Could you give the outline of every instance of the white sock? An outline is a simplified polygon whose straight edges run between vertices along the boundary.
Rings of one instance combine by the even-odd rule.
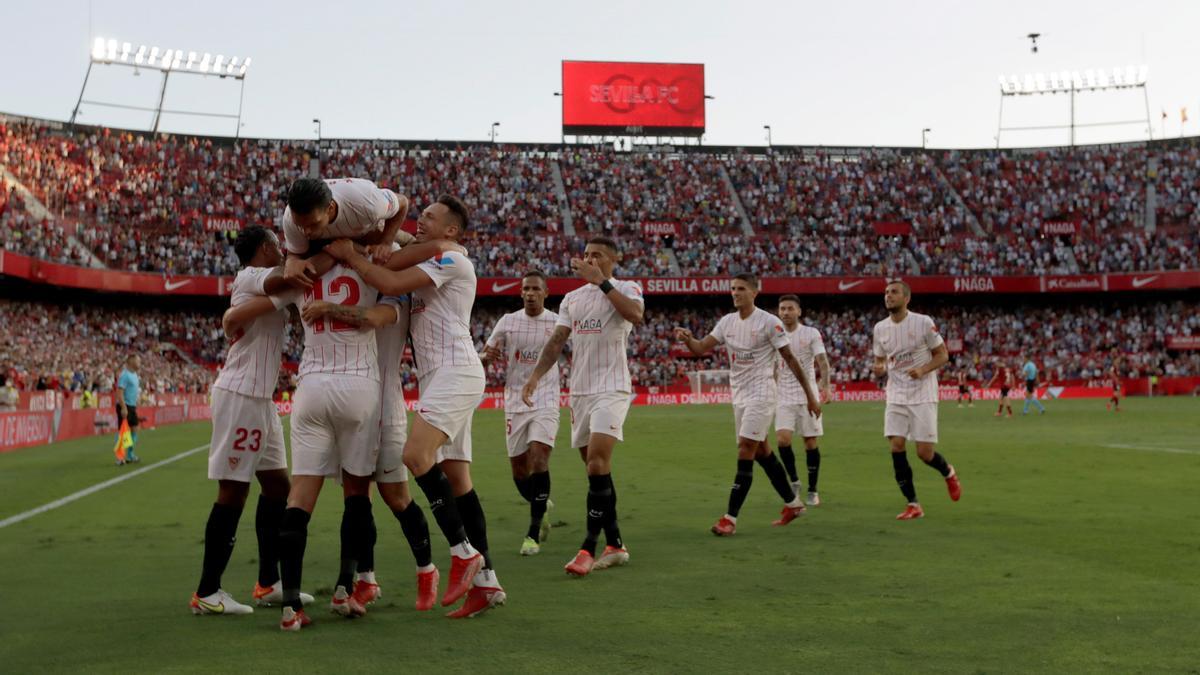
[[[736,524],[737,520],[737,517],[729,515],[730,514],[725,514],[725,518]]]
[[[377,584],[375,576],[373,569],[372,571],[360,572],[357,576],[358,580],[366,583],[373,584]]]
[[[453,556],[461,558],[469,558],[475,556],[478,552],[467,542],[465,541],[457,545],[451,547],[451,552]]]
[[[418,566],[417,569],[418,574],[428,573],[436,570],[436,566],[431,563],[425,566]]]
[[[498,587],[499,585],[498,580],[494,571],[490,569],[483,569],[474,576],[473,584],[477,586],[492,587]]]
[[[794,499],[785,505],[790,508],[803,507],[803,502],[798,491],[793,494],[795,494]]]

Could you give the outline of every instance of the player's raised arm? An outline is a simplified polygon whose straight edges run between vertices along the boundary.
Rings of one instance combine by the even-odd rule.
[[[225,336],[231,340],[238,339],[246,326],[257,318],[279,309],[269,296],[253,298],[236,306],[228,308],[222,318],[222,326]]]
[[[809,382],[808,378],[804,373],[800,364],[793,354],[789,345],[783,345],[778,348],[778,352],[804,390],[807,400],[807,408],[810,414],[814,417],[820,417],[821,413],[821,405],[816,393]]]
[[[544,376],[557,361],[565,344],[571,333],[571,329],[563,325],[558,325],[544,347],[533,372],[523,387],[522,392],[522,399],[529,406],[533,406],[533,395],[542,376]],[[560,321],[562,315],[560,309]]]
[[[706,336],[701,340],[697,340],[689,329],[677,326],[674,330],[676,340],[685,344],[691,353],[697,356],[702,356],[708,353],[719,344],[717,338],[710,334]]]
[[[369,285],[374,287],[384,294],[397,296],[407,294],[417,289],[435,284],[433,279],[418,267],[410,267],[406,269],[395,271],[373,263],[356,250],[355,245],[350,240],[341,239],[327,246],[325,251],[351,268]]]
[[[360,306],[345,306],[324,301],[315,301],[306,305],[301,312],[301,319],[307,323],[312,324],[325,318],[351,325],[364,330],[371,330],[396,323],[399,317],[398,311],[395,305],[382,303],[368,309]]]

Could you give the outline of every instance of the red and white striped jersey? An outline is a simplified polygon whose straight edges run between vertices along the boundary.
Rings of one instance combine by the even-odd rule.
[[[424,380],[433,372],[441,367],[476,368],[482,372],[482,365],[474,346],[470,330],[470,316],[475,297],[477,281],[472,260],[455,250],[419,263],[417,267],[429,276],[434,284],[414,290],[412,296],[410,327],[418,376]]]
[[[791,351],[799,363],[814,393],[817,393],[815,357],[826,352],[820,332],[815,328],[801,324],[791,331],[785,330]],[[779,402],[785,404],[806,404],[807,398],[800,383],[781,357],[778,361],[779,375]]]
[[[911,378],[906,371],[925,364],[932,360],[932,350],[944,343],[934,323],[929,316],[909,311],[903,321],[895,322],[889,317],[878,322],[873,328],[873,352],[876,357],[886,357],[888,370],[887,403],[909,405],[939,401],[936,371],[931,372],[918,379]]]
[[[571,395],[587,395],[611,392],[631,393],[632,389],[627,359],[627,340],[633,326],[617,312],[612,303],[596,284],[587,284],[566,294],[560,305],[556,326],[571,328],[572,362],[569,386]],[[637,282],[614,279],[609,280],[619,292],[644,305],[642,288]]]
[[[219,373],[213,387],[251,397],[271,399],[275,390],[280,368],[285,326],[288,320],[288,312],[282,309],[256,318],[230,343],[224,364]],[[231,290],[231,306],[236,307],[258,296],[264,295],[263,284],[274,268],[248,267],[239,271],[233,282]]]
[[[326,317],[313,324],[304,323],[305,338],[303,354],[299,371],[300,376],[317,373],[367,377],[379,382],[378,353],[375,330],[362,330],[355,326]],[[282,307],[292,303],[300,307],[310,302],[320,300],[346,306],[356,306],[368,309],[379,303],[379,292],[364,282],[352,268],[337,263],[308,290],[294,290],[272,297],[276,305]]]
[[[352,178],[326,179],[338,208],[337,216],[317,234],[316,239],[355,238],[383,228],[383,221],[394,216],[399,212],[399,198],[392,190],[377,187],[371,180]],[[295,254],[308,253],[309,239],[293,220],[290,208],[285,207],[282,220],[287,252]]]
[[[753,402],[776,402],[777,396],[775,373],[778,349],[789,344],[782,323],[778,317],[758,307],[744,320],[738,312],[727,314],[720,319],[710,334],[718,343],[726,347],[730,360],[730,380],[733,405],[743,405]]]
[[[401,379],[401,365],[404,349],[408,338],[410,318],[409,314],[410,300],[406,297],[397,297],[387,296],[381,299],[381,303],[396,304],[398,317],[396,323],[380,327],[375,330],[378,350],[378,360],[382,391],[381,400],[382,409],[381,425],[386,426],[401,425],[406,423],[406,412],[403,394],[403,383]]]
[[[521,398],[522,388],[534,371],[543,348],[553,333],[559,314],[545,309],[539,316],[531,317],[523,309],[501,316],[487,341],[487,346],[499,348],[505,354],[507,366],[504,404],[506,412],[520,412],[559,407],[559,368],[556,362],[539,382],[533,396],[534,407],[527,406]]]

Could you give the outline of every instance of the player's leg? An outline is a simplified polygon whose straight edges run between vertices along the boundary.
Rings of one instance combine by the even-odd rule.
[[[885,418],[884,433],[889,443],[889,448],[892,460],[895,480],[907,503],[905,510],[896,519],[905,520],[923,517],[923,512],[917,499],[912,470],[906,454],[906,444],[913,424],[908,406],[888,403],[885,409]]]
[[[821,503],[818,491],[818,482],[821,458],[819,441],[823,434],[823,420],[807,414],[807,411],[801,410],[799,429],[804,441],[808,488],[806,504],[810,506],[817,506]],[[796,489],[797,495],[801,493],[801,489]]]
[[[758,440],[754,456],[756,461],[764,471],[773,487],[784,503],[780,517],[771,524],[778,526],[786,525],[805,512],[806,508],[799,492],[794,489],[783,467],[767,442],[764,433],[762,439]],[[773,412],[773,408],[766,408],[768,415]]]
[[[521,443],[521,425],[524,419],[514,414],[508,414],[505,419],[506,427],[506,444],[514,483],[521,497],[527,502],[532,502],[530,474],[528,463],[528,457]]]
[[[1032,403],[1038,410],[1040,415],[1045,413],[1045,407],[1037,397],[1036,386],[1036,382],[1030,382],[1026,384],[1027,390],[1027,396]]]
[[[365,605],[353,594],[355,577],[361,558],[368,553],[372,524],[371,505],[369,495],[371,476],[352,473],[347,468],[339,472],[343,490],[344,506],[340,530],[340,564],[330,608],[334,613],[347,617],[357,617],[366,614]]]
[[[617,507],[617,494],[612,476],[612,456],[619,438],[608,433],[594,432],[590,435],[587,447],[587,470],[589,486],[587,501],[588,507],[587,534],[580,550],[594,552],[600,532],[604,533],[606,544],[604,551],[595,561],[594,569],[601,569],[622,565],[628,562],[629,556],[619,529]],[[593,421],[593,428],[610,428],[607,424],[601,426]],[[604,419],[604,414],[597,414],[592,419]]]
[[[136,450],[139,438],[140,420],[138,416],[136,406],[129,406],[128,420],[131,434],[131,445],[128,450],[126,460],[128,462],[136,463],[140,461],[140,457],[136,454]]]
[[[259,569],[252,596],[258,605],[279,604],[282,600],[282,586],[279,569],[280,565],[280,528],[287,505],[287,499],[291,486],[288,472],[282,425],[273,401],[254,400],[254,405],[260,412],[266,432],[261,444],[255,475],[261,490],[256,509],[255,528],[258,547]],[[302,604],[312,603],[312,596],[301,592]],[[243,400],[241,406],[243,410],[249,408],[248,402]]]
[[[953,466],[935,449],[938,440],[937,425],[937,403],[926,403],[909,406],[913,413],[913,425],[911,435],[916,442],[917,454],[924,463],[938,471],[946,481],[948,492],[952,501],[958,501],[961,495],[961,488],[957,474]]]
[[[548,512],[551,489],[551,481],[549,467],[549,461],[553,446],[541,441],[534,440],[529,443],[526,453],[531,483],[530,522],[526,536],[527,541],[532,540],[540,549],[540,545],[546,538],[550,528],[545,516]]]
[[[793,433],[796,428],[796,419],[797,415],[796,406],[778,404],[776,411],[776,440],[779,452],[779,456],[796,491],[800,492],[800,484],[795,455],[792,447]]]
[[[403,477],[396,482],[379,482],[378,487],[380,495],[399,523],[413,555],[417,570],[417,589],[416,607],[417,611],[428,611],[436,604],[439,576],[438,571],[432,560],[432,551],[429,527],[421,507],[411,499],[407,478],[407,471],[400,467]]]
[[[718,536],[732,536],[736,531],[736,523],[742,506],[752,486],[754,461],[758,450],[759,443],[751,439],[739,436],[737,440],[737,466],[734,480],[731,487],[725,514],[711,527],[711,531]],[[740,416],[739,411],[740,406],[735,406],[735,427],[739,426]]]
[[[483,563],[470,580],[470,585],[464,605],[446,615],[451,618],[469,618],[505,603],[506,595],[495,572],[489,550],[485,512],[471,478],[470,470],[472,459],[471,421],[474,413],[470,411],[461,429],[440,451],[441,465],[450,484],[468,539],[483,557]]]

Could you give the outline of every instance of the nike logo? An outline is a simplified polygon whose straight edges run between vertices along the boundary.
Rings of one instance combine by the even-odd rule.
[[[493,282],[492,287],[492,293],[500,293],[512,288],[516,287],[521,282],[517,281],[504,283]]]
[[[618,428],[618,426],[616,425],[610,425],[610,429],[613,430],[619,429]]]
[[[190,283],[192,281],[189,279],[185,279],[185,280],[173,282],[168,280],[164,281],[164,290],[168,291],[172,291],[182,287]]]
[[[382,472],[385,474],[389,474],[396,471],[400,467],[395,467],[390,469],[386,469]]]
[[[225,609],[223,603],[213,604],[204,601],[203,599],[197,598],[196,603],[209,612],[220,614],[224,612]]]
[[[1134,288],[1140,288],[1158,279],[1160,277],[1157,275],[1149,277],[1143,278],[1134,278],[1131,283]]]
[[[853,288],[863,283],[861,279],[857,281],[848,282],[838,281],[838,287],[839,291],[845,291]]]

